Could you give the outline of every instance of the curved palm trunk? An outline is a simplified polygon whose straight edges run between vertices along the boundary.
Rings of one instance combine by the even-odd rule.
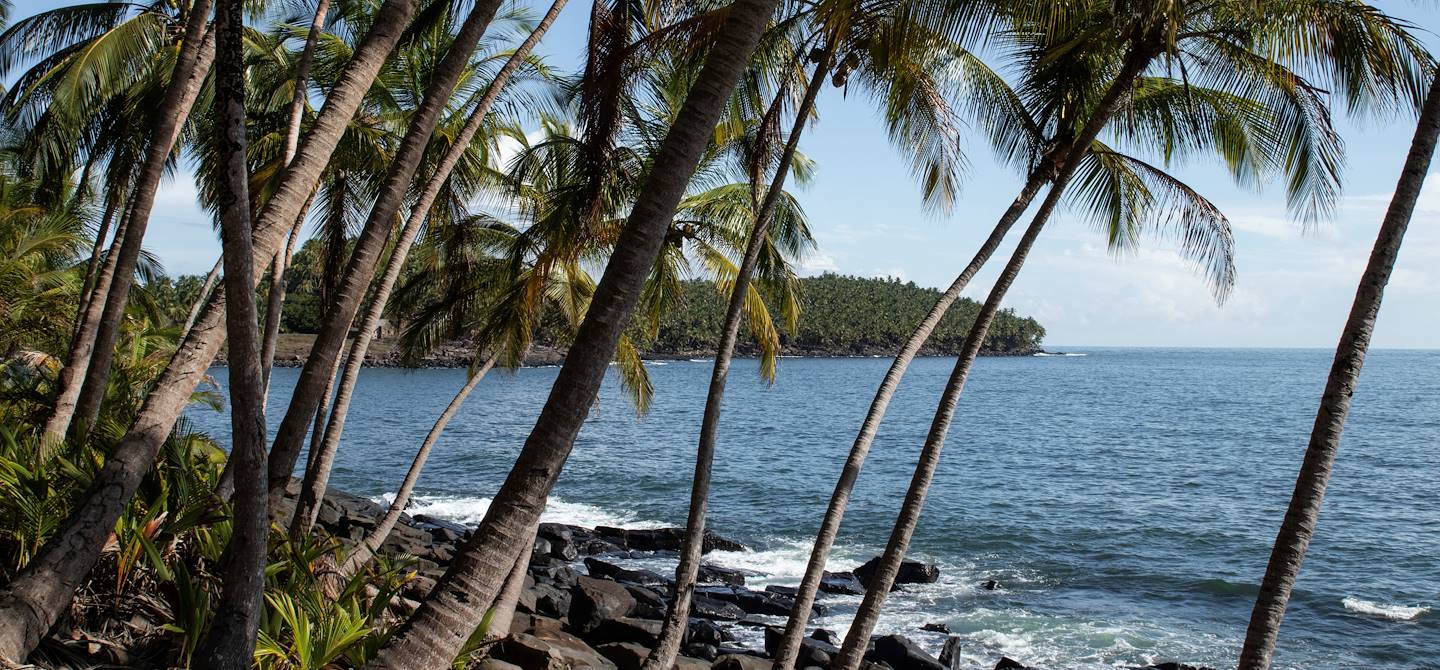
[[[495,363],[494,355],[486,359],[479,369],[474,371],[434,423],[418,451],[384,517],[350,553],[339,569],[340,574],[347,579],[365,567],[388,537],[407,505],[411,495],[430,453],[443,431],[469,395]]]
[[[291,230],[284,252],[276,255],[273,268],[271,290],[267,298],[267,307],[261,351],[262,363],[262,389],[267,402],[270,381],[286,290],[286,276],[304,219],[317,194],[313,189]],[[287,126],[281,160],[285,167],[294,160],[298,146],[305,105],[308,95],[308,83],[318,39],[325,26],[330,0],[319,0],[297,64],[294,89],[288,113]]]
[[[730,293],[720,342],[717,350],[703,415],[686,529],[667,612],[658,641],[642,666],[644,670],[667,670],[675,664],[688,623],[689,613],[701,560],[715,447],[728,372],[738,338],[745,303],[754,271],[779,199],[783,192],[790,165],[833,58],[835,46],[831,43],[815,66],[779,162],[756,218]]]
[[[0,660],[15,662],[24,659],[66,609],[76,589],[89,573],[110,533],[146,473],[150,471],[156,455],[225,339],[225,299],[218,295],[209,302],[160,376],[126,435],[115,446],[87,492],[55,536],[45,543],[32,561],[0,593]],[[327,161],[383,63],[400,38],[416,8],[417,0],[386,0],[377,11],[372,27],[355,51],[274,194],[263,208],[253,231],[254,258],[265,259],[276,252],[305,198],[313,189]]]
[[[496,640],[506,637],[510,632],[519,598],[525,589],[525,582],[539,524],[537,523],[531,534],[530,542],[524,544],[493,605],[486,636],[486,640]]]
[[[474,6],[427,85],[424,99],[414,115],[388,170],[384,184],[361,231],[334,299],[305,363],[271,449],[269,465],[269,487],[272,497],[279,498],[288,484],[306,432],[322,400],[321,394],[372,279],[398,213],[423,158],[433,132],[478,42],[496,13],[502,0],[480,0]]]
[[[945,389],[889,541],[875,572],[867,585],[864,599],[852,622],[841,651],[832,664],[836,670],[856,670],[860,665],[870,637],[918,522],[926,494],[938,464],[948,430],[967,378],[1005,294],[1013,283],[1034,243],[1057,203],[1065,184],[1064,180],[1056,182],[1019,243],[968,333],[959,358]]]
[[[212,268],[208,273],[192,306],[181,331],[180,339],[184,339],[193,327],[201,311],[209,301],[212,293],[219,280],[223,265],[223,257],[217,259]]]
[[[1239,670],[1269,670],[1284,613],[1310,541],[1313,536],[1351,402],[1358,383],[1384,293],[1433,158],[1440,131],[1440,76],[1432,82],[1398,183],[1359,285],[1335,354],[1294,491],[1276,539],[1246,633],[1238,664]]]
[[[68,361],[83,361],[89,357],[94,347],[99,320],[102,316],[107,294],[115,272],[118,255],[129,221],[127,209],[117,225],[115,235],[105,254],[105,259],[98,271],[89,297],[77,319],[77,328],[72,337],[67,363],[61,370],[57,379],[58,390],[53,411],[42,428],[41,453],[49,456],[62,443],[69,429],[68,417],[73,417],[75,404],[79,397],[85,368],[83,362],[72,365]]]
[[[94,345],[86,362],[84,378],[73,416],[86,425],[91,425],[98,416],[106,393],[115,346],[120,331],[154,201],[165,167],[215,58],[215,31],[205,29],[211,5],[210,0],[198,0],[192,8],[181,49],[141,166],[137,176],[129,207],[129,221],[113,274],[103,313],[97,327]]]
[[[326,24],[330,0],[319,0],[297,64],[295,80],[295,88],[288,112],[285,140],[282,151],[282,164],[288,166],[295,156],[298,148],[301,127],[308,89],[308,83],[318,39]]]
[[[232,448],[230,457],[238,494],[232,507],[232,534],[221,560],[222,589],[209,632],[195,653],[196,667],[229,670],[247,670],[251,665],[265,586],[264,573],[267,550],[267,521],[265,488],[266,435],[260,367],[259,327],[253,294],[254,276],[246,153],[241,0],[220,0],[216,13],[217,51],[216,114],[220,129],[219,154],[223,170],[219,185],[219,202],[225,270],[225,290],[229,300],[226,318],[230,334],[230,390],[232,414]]]
[[[97,230],[82,286],[81,298],[87,309],[77,310],[76,320],[72,333],[72,339],[85,328],[85,320],[88,314],[88,305],[98,300],[103,307],[103,298],[96,299],[96,289],[103,260],[107,258],[106,251],[111,226],[115,221],[115,213],[122,208],[125,200],[126,180],[122,180],[116,192],[112,193]],[[123,238],[117,227],[116,238]],[[122,212],[120,219],[124,217]]]
[[[314,523],[328,483],[328,479],[358,377],[389,298],[402,271],[409,252],[443,186],[467,149],[510,78],[548,30],[566,4],[566,0],[556,0],[533,31],[515,51],[490,84],[441,162],[426,182],[423,192],[416,202],[387,263],[386,268],[363,317],[355,341],[352,345],[318,450],[312,440],[312,459],[306,468],[300,496],[291,526],[291,537],[301,537]]]
[[[1031,248],[1059,202],[1070,180],[1093,142],[1110,119],[1135,80],[1151,62],[1157,51],[1135,48],[1126,55],[1121,68],[1076,138],[1056,153],[1063,156],[1050,189],[993,287],[967,335],[960,355],[944,390],[924,446],[886,548],[869,583],[863,600],[853,619],[841,650],[832,663],[833,670],[856,670],[862,662],[870,637],[917,525],[927,491],[937,467],[948,431],[969,373],[1005,296],[1021,269]]]
[[[882,379],[843,467],[819,529],[782,638],[776,650],[773,667],[777,670],[788,670],[794,666],[821,580],[855,484],[889,405],[909,365],[971,280],[989,260],[1049,178],[1050,170],[1048,163],[1032,173],[1024,186],[970,262],[940,297],[907,340]]]
[[[619,335],[628,324],[644,282],[664,242],[666,230],[727,101],[780,0],[737,0],[731,8],[680,112],[666,136],[607,265],[561,371],[520,454],[482,522],[425,602],[379,653],[369,667],[397,669],[433,668],[449,664],[496,594],[544,508],[549,493],[567,459],[576,436],[590,410],[616,348]]]
[[[48,417],[42,432],[42,444],[54,444],[64,439],[73,420],[79,416],[86,425],[93,423],[103,398],[115,340],[133,279],[148,218],[166,161],[206,77],[214,57],[214,35],[207,28],[210,0],[198,0],[187,23],[179,54],[150,135],[150,140],[123,216],[129,220],[122,235],[117,234],[118,249],[106,263],[113,264],[108,287],[104,294],[104,308],[83,330],[72,346],[59,378],[57,396],[52,414]],[[93,372],[103,367],[104,374]]]
[[[313,191],[291,229],[283,250],[274,257],[271,288],[268,297],[261,351],[262,390],[268,404],[268,394],[287,288],[288,272],[304,221],[319,191]]]

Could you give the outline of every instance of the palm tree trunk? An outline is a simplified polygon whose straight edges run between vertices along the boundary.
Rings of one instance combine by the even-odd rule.
[[[206,30],[211,0],[198,0],[193,7],[179,55],[145,151],[145,156],[137,176],[129,207],[129,221],[112,276],[103,314],[98,324],[94,345],[85,366],[85,375],[73,417],[90,426],[98,416],[106,393],[115,346],[120,330],[156,194],[167,162],[212,65],[215,55],[214,29]]]
[[[784,633],[775,653],[774,670],[789,670],[794,666],[821,580],[855,484],[889,405],[908,367],[943,318],[976,274],[991,258],[1013,226],[1048,180],[1052,170],[1047,164],[1032,172],[1024,186],[970,262],[946,290],[909,337],[887,371],[874,397],[845,462],[822,521],[804,574],[795,594],[795,602]]]
[[[321,393],[365,294],[372,281],[379,258],[389,238],[393,223],[421,163],[433,132],[478,42],[496,13],[502,0],[481,0],[474,5],[443,59],[433,72],[424,97],[388,170],[385,182],[360,233],[332,305],[310,351],[271,449],[269,467],[270,492],[277,500],[287,486],[308,427],[321,402]]]
[[[180,339],[184,339],[193,327],[202,309],[209,301],[212,293],[219,280],[223,265],[223,257],[219,257],[216,261],[207,275],[192,305],[189,313],[181,331]]]
[[[832,662],[833,670],[858,670],[870,637],[914,532],[952,420],[966,381],[1006,293],[1018,275],[1035,241],[1057,206],[1069,182],[1095,140],[1135,81],[1158,52],[1137,47],[1127,54],[1120,70],[1077,137],[1059,152],[1063,157],[1050,189],[993,287],[967,335],[951,375],[943,392],[909,487],[885,550],[866,588],[865,596],[853,619],[840,652]]]
[[[431,451],[450,421],[470,394],[495,363],[495,355],[488,356],[481,366],[470,374],[467,380],[434,423],[419,449],[384,517],[349,554],[338,571],[346,579],[365,567],[388,537],[409,502],[410,497]]]
[[[297,64],[295,80],[295,88],[288,113],[286,134],[282,152],[282,165],[288,166],[295,156],[298,148],[301,127],[308,90],[308,83],[318,39],[325,27],[330,0],[319,0]]]
[[[125,437],[115,446],[87,492],[55,535],[45,543],[31,562],[0,593],[0,660],[14,662],[24,659],[67,608],[75,591],[94,565],[109,534],[144,477],[150,471],[159,450],[225,339],[225,299],[218,295],[209,302],[161,374]],[[255,258],[265,259],[276,252],[304,200],[313,189],[326,163],[385,60],[398,42],[417,7],[417,0],[386,0],[377,11],[372,26],[346,66],[276,191],[262,210],[253,232]]]
[[[270,291],[267,297],[267,306],[261,350],[262,391],[267,403],[271,376],[287,290],[288,272],[303,224],[319,190],[313,191],[290,230],[284,249],[276,254],[273,265],[272,280]]]
[[[94,295],[102,260],[107,257],[105,252],[107,248],[106,241],[109,237],[110,227],[115,221],[115,212],[123,206],[125,186],[121,184],[119,193],[110,196],[95,237],[82,286],[81,297],[82,303],[88,305],[95,300]],[[77,310],[76,320],[72,333],[72,340],[84,328],[88,309]],[[123,238],[117,228],[117,238]]]
[[[490,622],[485,636],[487,640],[498,640],[507,636],[510,632],[519,598],[525,589],[525,581],[535,542],[535,536],[539,528],[538,522],[531,534],[530,542],[524,544],[491,609]]]
[[[220,133],[219,154],[222,166],[218,189],[225,270],[225,291],[229,298],[226,319],[230,336],[229,379],[232,415],[232,447],[230,457],[237,491],[232,507],[232,534],[221,560],[222,588],[210,630],[195,654],[196,667],[218,670],[247,670],[251,666],[265,585],[268,520],[265,491],[266,434],[260,368],[259,327],[253,294],[254,276],[248,185],[241,0],[220,0],[216,13],[217,50],[216,113]]]
[[[800,139],[831,65],[835,49],[833,40],[827,46],[812,74],[776,170],[755,219],[745,251],[731,290],[704,408],[685,535],[666,614],[658,641],[642,666],[643,670],[667,670],[675,664],[688,622],[691,600],[693,596],[703,551],[706,516],[716,441],[725,389],[753,273],[763,246]]]
[[[79,399],[85,367],[81,362],[73,365],[69,361],[83,361],[90,357],[94,346],[98,327],[115,270],[119,252],[129,220],[127,208],[116,228],[114,239],[105,254],[105,260],[98,270],[93,287],[77,320],[77,329],[72,338],[66,365],[61,368],[57,381],[58,390],[53,409],[42,430],[41,453],[48,456],[62,443],[69,429],[69,419],[74,416],[75,406]]]
[[[732,6],[676,120],[663,141],[647,181],[639,193],[557,379],[520,454],[482,522],[430,596],[380,652],[369,667],[396,669],[441,667],[451,661],[499,589],[539,516],[596,396],[615,351],[619,335],[628,324],[646,277],[663,246],[666,230],[733,89],[780,0],[737,0]]]
[[[1333,361],[1292,496],[1273,548],[1250,620],[1238,664],[1239,670],[1269,670],[1283,617],[1317,522],[1348,414],[1387,285],[1427,175],[1440,134],[1440,76],[1433,79],[1399,181],[1362,276]]]
[[[271,292],[267,297],[265,328],[261,349],[262,363],[262,389],[267,402],[271,374],[286,290],[286,275],[304,219],[316,197],[316,192],[313,188],[291,231],[283,253],[277,253],[273,266]],[[330,0],[319,0],[297,64],[293,96],[288,113],[286,134],[282,152],[281,165],[288,166],[293,160],[297,152],[305,105],[308,95],[308,83],[318,39],[325,26]]]
[[[555,0],[541,21],[500,70],[468,118],[460,133],[427,181],[421,195],[415,204],[387,263],[386,268],[363,317],[355,341],[352,345],[318,450],[312,445],[312,464],[307,464],[300,494],[290,529],[292,537],[299,537],[308,532],[315,520],[328,483],[328,478],[343,430],[354,388],[370,345],[394,287],[403,269],[409,251],[443,186],[469,146],[507,82],[554,22],[567,0]]]
[[[1014,252],[968,333],[959,358],[945,389],[886,549],[876,570],[866,585],[865,597],[851,624],[841,651],[831,666],[837,670],[856,670],[860,664],[871,634],[917,525],[927,491],[938,463],[947,433],[966,380],[1005,294],[1013,283],[1027,256],[1062,193],[1067,178],[1054,185]]]
[[[186,29],[173,72],[157,114],[143,163],[137,177],[124,215],[128,220],[123,236],[117,234],[118,250],[107,262],[113,265],[102,311],[76,339],[59,377],[56,404],[43,429],[42,444],[53,445],[64,438],[73,420],[78,416],[86,426],[93,423],[103,398],[115,341],[134,274],[150,209],[172,147],[199,93],[214,56],[214,34],[206,30],[210,0],[197,0]],[[94,374],[95,369],[105,367],[104,374]]]

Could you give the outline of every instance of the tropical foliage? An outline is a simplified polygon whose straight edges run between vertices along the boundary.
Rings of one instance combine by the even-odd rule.
[[[1118,256],[1158,237],[1191,263],[1222,303],[1236,283],[1235,244],[1225,213],[1180,176],[1187,163],[1209,159],[1245,189],[1278,184],[1302,226],[1325,218],[1339,203],[1345,156],[1333,109],[1387,119],[1420,112],[1415,141],[1341,341],[1291,507],[1279,534],[1239,661],[1244,670],[1267,669],[1316,518],[1383,293],[1440,134],[1435,64],[1410,26],[1359,0],[1245,0],[592,0],[580,65],[569,72],[536,50],[568,3],[418,0],[181,0],[60,4],[20,18],[0,6],[0,344],[0,664],[183,666],[290,669],[467,667],[508,631],[543,510],[609,370],[615,370],[642,414],[653,396],[643,354],[713,358],[681,557],[649,668],[670,669],[689,622],[731,355],[756,355],[763,378],[775,379],[780,354],[885,356],[893,359],[841,471],[774,665],[792,666],[850,494],[889,403],[914,355],[956,357],[876,577],[831,668],[858,668],[917,522],[976,355],[1037,351],[1045,328],[1002,305],[1047,222],[1062,210],[1091,225]],[[923,206],[943,216],[963,201],[970,145],[984,145],[1022,185],[972,260],[943,291],[895,279],[799,275],[817,240],[796,189],[824,176],[801,142],[831,101],[826,86],[861,97],[919,185]],[[385,546],[440,435],[490,369],[519,366],[536,344],[566,350],[566,360],[504,483],[481,524],[458,547],[438,588]],[[332,536],[321,509],[367,346],[383,316],[411,358],[460,342],[471,361],[470,375],[432,427],[384,516]],[[220,231],[224,253],[209,276],[170,277],[144,247],[163,179],[194,180],[199,205]],[[313,334],[314,343],[271,442],[265,421],[275,340],[280,332]],[[232,433],[208,436],[191,430],[183,413],[222,406],[208,369],[228,341]],[[1025,215],[1033,216],[983,302],[959,298]]]

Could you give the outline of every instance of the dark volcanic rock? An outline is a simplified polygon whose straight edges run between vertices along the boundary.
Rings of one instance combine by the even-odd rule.
[[[574,586],[580,574],[573,568],[567,565],[559,566],[538,566],[532,563],[529,567],[529,574],[539,583],[547,583],[566,590]]]
[[[1002,657],[997,663],[994,670],[1030,670],[1029,667],[1008,657]]]
[[[811,666],[828,667],[832,658],[839,653],[839,648],[832,644],[812,637],[806,637],[801,639],[795,666],[802,668]],[[784,632],[782,628],[771,626],[765,628],[764,637],[764,645],[767,654],[773,658],[776,654]]]
[[[691,609],[694,616],[713,620],[728,620],[733,621],[742,619],[746,613],[736,604],[715,599],[697,594],[693,597]]]
[[[933,583],[938,580],[940,573],[938,566],[903,559],[891,588],[893,592],[900,584],[919,583]],[[867,562],[855,570],[854,573],[861,583],[868,587],[874,574],[877,570],[881,557],[877,557]]]
[[[555,585],[544,583],[537,583],[531,590],[534,595],[534,613],[548,617],[563,618],[567,616],[570,610],[572,601],[571,590],[563,589]]]
[[[661,622],[627,617],[602,621],[595,629],[584,637],[591,644],[624,643],[635,643],[651,647],[655,645],[661,631]]]
[[[690,618],[687,627],[685,641],[690,644],[706,644],[717,648],[733,638],[724,629],[710,620],[695,618]]]
[[[833,573],[827,571],[822,574],[822,578],[819,584],[818,590],[827,593],[843,595],[863,595],[864,587],[861,581],[851,572],[837,572]]]
[[[765,591],[793,597],[798,594],[798,588],[796,587],[777,585],[772,584],[765,587]]]
[[[772,665],[770,661],[756,656],[743,653],[727,653],[718,657],[713,665],[711,670],[770,670]]]
[[[647,552],[670,551],[678,551],[682,548],[685,530],[681,528],[640,529],[631,530],[597,525],[595,532],[600,539],[622,548]],[[720,536],[707,529],[702,542],[702,553],[709,553],[716,550],[733,551],[742,551],[747,548],[741,543]]]
[[[920,629],[924,631],[947,634],[948,635],[951,631],[948,625],[942,622],[929,622],[922,625]]]
[[[945,666],[906,637],[899,635],[886,635],[874,639],[874,648],[867,656],[870,660],[886,664],[895,670],[948,670]]]
[[[571,591],[571,604],[569,614],[570,623],[573,629],[583,635],[593,631],[607,619],[616,619],[627,616],[636,605],[636,600],[625,587],[616,583],[582,575]]]
[[[727,568],[702,563],[698,571],[697,582],[703,584],[726,584],[734,586],[743,586],[746,582],[746,571]]]
[[[820,628],[813,630],[809,637],[837,646],[841,644],[843,640],[838,634],[831,630]]]
[[[522,633],[509,636],[492,647],[490,653],[491,657],[531,670],[561,670],[578,667],[591,668],[598,670],[615,670],[615,664],[589,647],[580,640],[561,631],[540,631],[533,635]]]
[[[470,529],[461,524],[429,515],[423,514],[419,514],[412,517],[415,524],[421,528],[430,531],[433,536],[436,530],[444,530],[452,532],[456,539],[469,533]]]
[[[669,585],[670,580],[659,574],[649,570],[634,570],[625,568],[587,556],[583,562],[590,575],[618,582],[645,586],[660,585]]]
[[[689,643],[684,648],[684,655],[713,662],[718,656],[718,649],[716,646],[704,643]]]

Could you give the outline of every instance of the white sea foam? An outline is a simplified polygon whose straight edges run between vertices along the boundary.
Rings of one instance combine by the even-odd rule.
[[[541,520],[587,527],[593,527],[598,525],[631,528],[658,528],[667,525],[659,522],[641,519],[633,512],[625,511],[618,512],[583,503],[574,503],[551,497]],[[439,495],[417,495],[412,498],[412,504],[406,511],[411,515],[424,514],[470,526],[479,525],[492,501],[490,497],[478,497]],[[394,493],[388,493],[379,497],[378,501],[387,504],[393,499]]]
[[[1429,612],[1431,608],[1424,606],[1409,606],[1378,603],[1348,596],[1341,600],[1344,608],[1353,612],[1399,621],[1414,620]]]
[[[702,363],[712,363],[714,359],[697,358],[693,358],[689,360],[688,358],[689,362]]]

